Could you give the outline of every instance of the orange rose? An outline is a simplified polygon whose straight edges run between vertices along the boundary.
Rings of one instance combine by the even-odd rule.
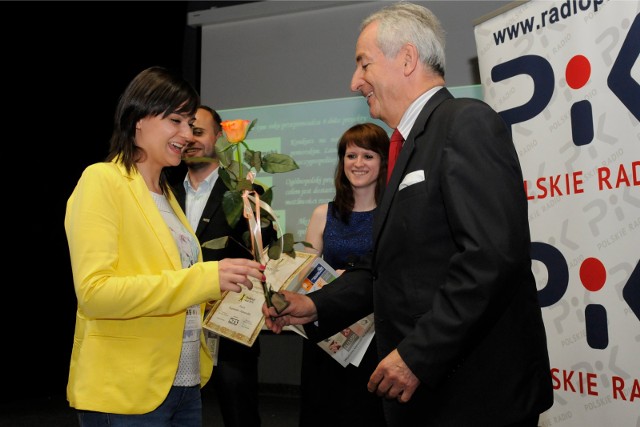
[[[233,144],[237,144],[245,139],[251,120],[246,120],[239,119],[233,120],[222,121],[221,125],[229,143]]]

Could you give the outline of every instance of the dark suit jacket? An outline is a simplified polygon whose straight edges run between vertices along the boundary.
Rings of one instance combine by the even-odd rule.
[[[222,180],[217,178],[202,214],[195,233],[201,244],[209,240],[225,236],[232,236],[237,242],[242,242],[242,235],[247,229],[247,223],[241,219],[233,230],[226,221],[222,205],[222,198],[227,189]],[[219,361],[230,360],[241,360],[247,358],[255,358],[259,356],[259,343],[257,339],[251,348],[221,336],[218,357]],[[226,248],[217,250],[202,248],[204,261],[216,261],[226,258],[252,258],[250,252],[230,239]],[[175,195],[181,207],[186,213],[185,204],[186,194],[182,180],[173,186]]]
[[[385,400],[385,415],[390,426],[501,426],[543,412],[553,404],[553,396],[545,331],[531,267],[527,203],[519,161],[508,129],[497,113],[481,101],[470,99],[455,99],[443,88],[431,98],[420,113],[402,149],[374,222],[374,247],[368,261],[345,273],[332,284],[309,296],[317,306],[320,336],[329,335],[374,310],[379,359],[383,358],[395,348],[421,383],[411,401],[405,404]],[[425,178],[399,190],[400,183],[411,173],[422,170]]]

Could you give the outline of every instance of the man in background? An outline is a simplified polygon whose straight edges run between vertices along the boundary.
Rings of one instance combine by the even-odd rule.
[[[204,261],[239,257],[252,258],[251,253],[242,244],[242,235],[247,229],[247,223],[240,220],[233,230],[227,222],[222,206],[222,199],[227,188],[218,174],[219,166],[215,149],[217,139],[222,136],[221,117],[216,111],[207,106],[200,106],[197,110],[193,127],[193,137],[183,154],[183,158],[196,157],[207,157],[211,162],[186,162],[188,170],[183,182],[175,185],[174,192],[201,244],[212,239],[229,236],[228,245],[221,249],[202,248]],[[224,337],[210,336],[209,339],[217,340],[217,362],[214,368],[211,381],[218,399],[225,427],[259,427],[261,422],[259,412],[258,361],[260,351],[258,339],[251,348]]]

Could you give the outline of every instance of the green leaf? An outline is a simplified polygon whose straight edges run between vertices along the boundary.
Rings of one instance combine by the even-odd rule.
[[[248,240],[249,238],[249,233],[250,232],[246,231],[246,240],[244,243],[238,241],[231,236],[224,236],[220,237],[210,240],[208,240],[201,245],[203,248],[212,249],[223,249],[229,246],[229,242],[235,242],[241,247],[246,250],[249,255],[253,256],[250,249],[252,243]],[[245,238],[245,236],[242,237]]]
[[[256,174],[260,172],[262,166],[261,151],[255,151],[248,149],[244,153],[244,161],[256,170]]]
[[[269,247],[268,251],[268,255],[269,259],[275,260],[279,259],[282,252],[282,250],[279,244],[274,244]]]
[[[246,190],[253,191],[253,183],[245,178],[242,178],[238,180],[236,190],[243,191],[241,190]]]
[[[230,191],[225,192],[223,196],[222,205],[228,224],[233,228],[235,227],[238,221],[242,216],[243,212],[243,208],[242,191]]]
[[[234,155],[236,146],[232,144],[230,144],[225,136],[221,136],[216,142],[215,148],[217,156],[221,166],[225,168],[229,167],[234,159]]]
[[[257,123],[257,119],[254,119],[250,124],[245,135],[245,140],[246,138],[246,137],[256,124]]]
[[[282,253],[284,253],[294,258],[296,257],[294,246],[296,242],[294,240],[292,233],[286,233],[281,236],[281,239],[276,240],[269,246],[268,253],[270,259],[279,259]]]
[[[229,236],[225,236],[218,238],[210,240],[209,240],[201,244],[202,248],[215,249],[222,249],[227,247],[229,239]]]
[[[219,178],[222,179],[222,180],[226,187],[230,190],[235,190],[237,184],[235,180],[231,178],[227,170],[223,168],[218,168]]]
[[[261,229],[264,229],[272,226],[273,221],[265,216],[267,215],[261,215],[260,220],[260,225]]]
[[[283,245],[283,252],[295,256],[294,244],[295,244],[294,240],[293,235],[292,233],[286,233],[282,235]]]
[[[246,180],[246,173],[250,170],[249,166],[243,163],[242,168],[242,175],[240,169],[240,165],[237,161],[233,160],[228,166],[224,168],[229,174],[231,180],[235,180],[237,184],[240,180]],[[233,189],[238,188],[236,184]]]
[[[271,188],[265,188],[265,189],[264,193],[260,196],[260,200],[270,205],[271,205],[273,198],[273,187],[269,187]]]
[[[208,157],[183,157],[183,161],[186,163],[212,163],[217,161],[216,159]]]
[[[272,173],[281,173],[288,172],[294,170],[299,169],[299,167],[295,161],[289,156],[284,154],[276,153],[269,153],[262,158],[262,167],[265,172]]]

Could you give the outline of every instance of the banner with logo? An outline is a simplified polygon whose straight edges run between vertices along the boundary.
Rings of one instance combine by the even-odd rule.
[[[510,126],[524,174],[523,186],[529,202],[533,265],[548,338],[555,398],[554,406],[542,415],[539,422],[540,426],[640,426],[640,5],[640,1],[567,0],[563,1],[532,1],[511,5],[499,14],[475,25],[475,34],[484,100],[500,113]]]

